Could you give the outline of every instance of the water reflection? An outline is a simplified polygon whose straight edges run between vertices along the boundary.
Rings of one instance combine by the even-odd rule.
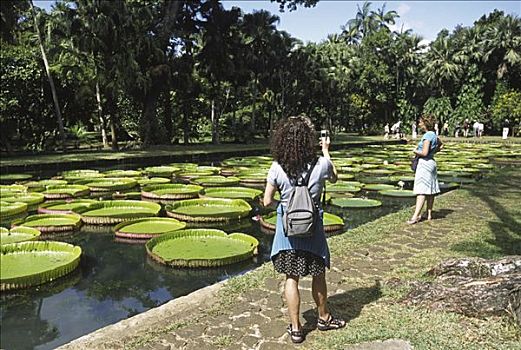
[[[262,233],[259,223],[252,220],[245,220],[231,226],[215,227],[229,232],[243,232],[255,236],[260,242],[259,255],[256,259],[218,268],[192,269],[167,267],[152,261],[147,255],[142,241],[130,244],[116,240],[110,226],[83,226],[81,230],[70,235],[55,239],[82,246],[83,254],[79,269],[73,275],[36,288],[2,295],[0,302],[2,328],[1,347],[8,349],[51,349],[102,327],[158,306],[170,300],[238,274],[243,273],[268,260],[273,236]],[[381,199],[384,204],[381,208],[355,210],[348,210],[327,206],[326,210],[343,217],[346,223],[345,229],[350,229],[414,203],[414,198],[399,199],[378,197],[377,193],[369,193],[365,196]],[[261,212],[257,207],[255,213]]]

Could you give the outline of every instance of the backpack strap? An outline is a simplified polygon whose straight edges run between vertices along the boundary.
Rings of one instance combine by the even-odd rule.
[[[315,158],[311,164],[311,165],[307,174],[306,175],[302,184],[306,186],[308,185],[311,174],[318,161],[318,158]]]

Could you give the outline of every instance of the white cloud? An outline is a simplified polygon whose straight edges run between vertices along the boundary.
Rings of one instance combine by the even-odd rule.
[[[402,3],[401,2],[397,9],[397,11],[400,16],[404,15],[409,12],[411,8],[408,4]]]

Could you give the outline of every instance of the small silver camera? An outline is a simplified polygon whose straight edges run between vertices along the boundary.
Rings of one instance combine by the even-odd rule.
[[[330,135],[329,134],[328,130],[321,130],[320,135],[320,137],[325,139],[326,138]]]

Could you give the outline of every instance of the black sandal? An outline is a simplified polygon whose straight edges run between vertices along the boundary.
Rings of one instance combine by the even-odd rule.
[[[291,338],[291,341],[294,343],[302,343],[304,340],[304,334],[302,330],[294,330],[292,329],[292,325],[290,324],[287,329],[287,331]]]
[[[329,314],[328,320],[324,320],[319,317],[317,323],[317,327],[320,331],[324,331],[342,328],[346,326],[346,322],[342,319],[336,318],[331,314]]]

